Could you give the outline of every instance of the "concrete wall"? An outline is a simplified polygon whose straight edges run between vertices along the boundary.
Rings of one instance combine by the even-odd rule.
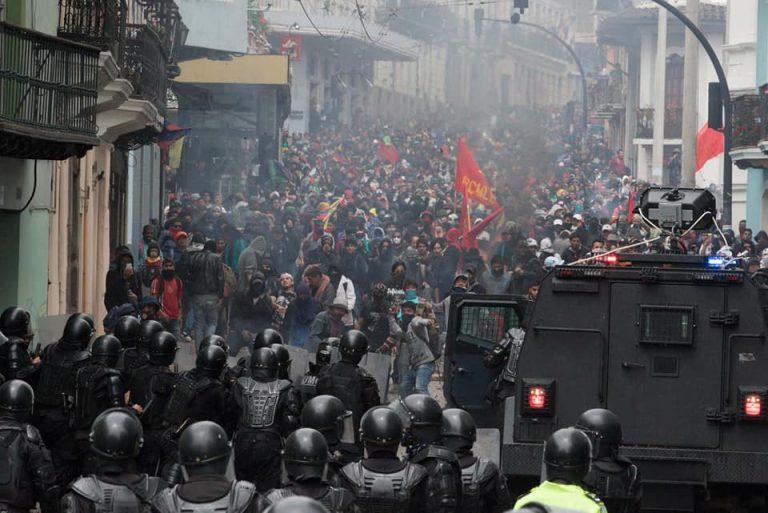
[[[126,243],[131,247],[133,254],[137,255],[137,244],[140,239],[143,226],[148,223],[150,219],[155,219],[161,222],[161,177],[160,150],[155,144],[143,146],[128,153],[128,176],[126,210]]]

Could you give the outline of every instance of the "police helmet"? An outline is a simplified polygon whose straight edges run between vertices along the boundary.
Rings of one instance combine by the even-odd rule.
[[[574,427],[584,432],[589,437],[592,444],[592,456],[595,458],[605,458],[615,456],[622,440],[622,428],[618,416],[611,411],[606,409],[596,408],[583,412],[578,418]]]
[[[227,354],[220,346],[209,346],[198,353],[196,360],[196,368],[216,376],[222,372],[227,362]]]
[[[589,471],[591,447],[589,439],[585,433],[572,427],[557,430],[547,439],[544,449],[544,460],[548,480],[559,480],[568,483],[579,484]]]
[[[135,347],[138,341],[141,329],[141,323],[135,316],[126,315],[119,318],[114,328],[113,333],[121,342],[124,348],[128,348]]]
[[[9,307],[0,314],[0,332],[7,337],[14,337],[27,338],[31,333],[31,320],[29,312],[19,307]]]
[[[31,358],[27,348],[27,341],[18,337],[12,337],[5,343],[0,346],[0,366],[1,364],[4,372],[8,372],[7,376],[11,377],[15,376],[14,372],[19,370],[25,365],[30,364]]]
[[[339,350],[342,360],[352,361],[350,362],[358,363],[367,352],[368,350],[368,340],[365,334],[358,330],[351,330],[342,336],[339,345]]]
[[[288,478],[299,481],[315,478],[324,480],[328,461],[328,445],[324,437],[319,431],[309,428],[301,428],[294,431],[286,438],[282,458]]]
[[[418,442],[431,443],[436,441],[440,438],[442,423],[442,410],[439,404],[431,397],[425,394],[412,394],[406,397],[393,402],[390,407],[400,415],[405,428],[404,437],[404,443],[409,446]]]
[[[328,513],[328,509],[319,502],[311,498],[297,495],[285,498],[267,508],[263,513]]]
[[[302,409],[301,416],[301,423],[303,427],[312,428],[322,433],[328,444],[333,446],[344,440],[354,441],[352,417],[352,412],[347,410],[342,401],[335,396],[327,395],[319,395],[309,400]]]
[[[11,380],[0,385],[0,411],[7,413],[21,420],[25,419],[32,413],[34,402],[34,393],[32,387],[27,383],[21,380]]]
[[[92,325],[87,322],[87,320],[74,314],[67,320],[61,341],[64,346],[76,349],[86,349],[94,332]]]
[[[143,431],[141,423],[132,411],[124,408],[110,408],[99,414],[92,424],[89,438],[92,451],[101,457],[110,460],[124,460],[133,458],[137,456],[143,444]]]
[[[150,341],[153,335],[160,332],[164,330],[162,324],[157,321],[153,320],[146,320],[141,322],[139,333],[138,341],[139,345],[144,347],[148,347]]]
[[[275,354],[277,359],[278,368],[278,372],[277,376],[281,379],[289,379],[291,360],[291,355],[285,346],[281,344],[272,344],[271,347]]]
[[[252,345],[253,349],[257,349],[263,347],[268,348],[275,344],[283,344],[283,338],[281,334],[277,331],[273,329],[269,328],[258,332],[253,340]]]
[[[476,425],[474,419],[467,411],[457,408],[451,408],[442,411],[442,423],[441,434],[444,441],[444,445],[455,451],[462,449],[472,448],[476,439]]]
[[[206,347],[213,345],[221,347],[225,352],[229,352],[229,347],[224,338],[218,335],[210,335],[203,338],[199,346],[198,351],[202,350]]]
[[[231,449],[225,430],[215,422],[209,421],[200,421],[188,426],[181,435],[178,444],[178,462],[183,465],[189,475],[203,475],[207,474],[220,475],[226,471]]]
[[[277,377],[278,369],[278,365],[277,356],[271,348],[262,347],[254,350],[254,351],[250,358],[250,372],[252,377],[258,379],[265,379],[272,380]]]
[[[171,333],[166,331],[162,331],[152,335],[149,345],[148,352],[150,362],[159,365],[170,365],[174,362],[176,353],[178,349],[178,345],[176,337]]]
[[[116,365],[122,351],[122,346],[120,340],[116,337],[108,334],[97,337],[93,342],[91,348],[92,357],[96,360],[104,363],[111,367]]]
[[[80,319],[84,320],[90,325],[92,329],[95,329],[95,323],[93,318],[90,314],[82,312],[78,312],[80,313],[75,313],[70,316],[68,320],[76,319]]]
[[[370,409],[362,416],[360,424],[360,430],[361,438],[366,446],[397,446],[403,438],[403,424],[400,415],[387,406],[381,406]]]
[[[315,357],[315,364],[321,366],[325,366],[330,364],[332,356],[331,348],[331,344],[327,341],[323,341],[318,344],[318,346]]]

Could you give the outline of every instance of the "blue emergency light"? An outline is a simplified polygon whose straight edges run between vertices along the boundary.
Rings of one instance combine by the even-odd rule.
[[[724,266],[726,262],[725,258],[716,256],[709,256],[707,259],[707,266],[709,267],[716,268],[720,268]]]

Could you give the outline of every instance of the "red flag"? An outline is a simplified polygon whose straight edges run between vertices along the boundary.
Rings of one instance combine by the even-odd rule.
[[[381,158],[394,165],[399,161],[399,155],[394,145],[388,145],[381,141],[378,148],[378,154]]]
[[[470,199],[492,208],[496,208],[498,204],[486,179],[476,162],[471,151],[466,145],[464,138],[458,140],[458,150],[455,183],[455,190],[463,195],[465,201]]]
[[[696,171],[698,172],[704,165],[708,161],[723,152],[724,144],[724,136],[722,132],[711,128],[706,123],[699,131],[697,135],[696,148]]]
[[[635,192],[630,190],[629,197],[627,207],[627,214],[626,216],[627,222],[632,222],[634,217],[635,199]]]
[[[499,206],[490,214],[479,223],[465,231],[463,231],[465,225],[463,223],[459,225],[462,229],[461,244],[464,249],[477,248],[477,242],[476,237],[497,217],[502,213],[503,209]],[[462,206],[462,215],[464,215],[466,206]],[[467,222],[469,222],[469,217],[467,214]]]

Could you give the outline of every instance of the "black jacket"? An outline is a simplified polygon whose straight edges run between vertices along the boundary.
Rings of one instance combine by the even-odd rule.
[[[189,253],[187,258],[186,275],[183,280],[187,287],[187,292],[190,296],[201,295],[215,295],[220,297],[223,295],[224,283],[224,274],[222,262],[219,256],[207,250]]]

